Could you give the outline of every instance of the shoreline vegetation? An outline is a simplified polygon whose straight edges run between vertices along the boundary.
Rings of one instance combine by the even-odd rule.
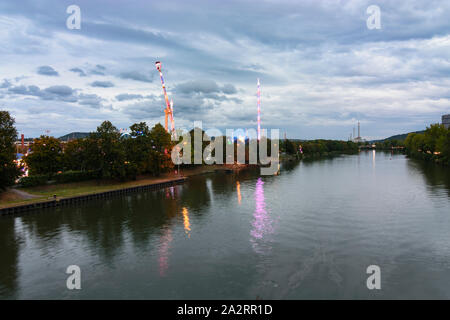
[[[193,129],[187,134],[193,142],[197,133],[203,137],[201,149],[203,156],[208,152],[211,157],[216,157],[216,149],[211,147],[209,141],[222,142],[223,150],[223,164],[206,164],[204,159],[201,164],[181,164],[175,167],[171,158],[171,152],[176,144],[187,145],[181,137],[176,141],[172,141],[170,134],[159,124],[150,129],[145,122],[137,123],[130,126],[130,134],[125,137],[110,121],[104,121],[97,129],[86,137],[82,137],[68,141],[62,141],[53,137],[43,136],[34,140],[28,153],[18,163],[13,145],[17,135],[13,120],[7,112],[1,111],[1,126],[7,130],[3,141],[6,141],[3,158],[8,159],[8,166],[0,167],[0,182],[0,208],[105,192],[171,181],[195,175],[219,171],[234,172],[253,167],[264,167],[260,164],[239,164],[237,160],[237,149],[239,144],[245,151],[245,163],[249,162],[250,141],[229,137],[220,136],[209,139],[204,131],[198,128]],[[281,139],[278,143],[280,161],[310,160],[333,157],[345,154],[357,154],[361,149],[374,148],[381,150],[392,150],[403,147],[402,141],[393,140],[373,143],[358,143],[351,141],[317,139],[313,140],[297,140]],[[448,130],[433,126],[423,134],[424,145],[420,144],[420,154],[431,154],[445,160],[446,151],[436,154],[436,150],[448,145]],[[417,141],[422,141],[421,135],[412,132],[406,140],[407,152],[412,156],[417,155],[412,150],[419,145]],[[272,140],[263,137],[259,143],[267,144],[267,153],[271,155]],[[20,169],[28,169],[28,176],[20,178]],[[229,158],[226,151],[230,146],[234,151],[234,157]],[[194,159],[194,143],[190,148],[191,163]],[[224,164],[230,161],[234,164]]]
[[[408,157],[434,163],[445,166],[450,166],[450,128],[445,128],[445,126],[441,124],[433,124],[426,128],[425,133],[410,133],[407,137],[405,141],[406,153]]]
[[[86,181],[57,184],[51,184],[28,187],[16,187],[10,188],[0,194],[0,209],[52,200],[58,200],[71,197],[89,195],[97,193],[120,190],[123,189],[167,182],[175,181],[181,178],[186,178],[197,175],[214,173],[218,171],[239,171],[248,167],[245,165],[202,165],[197,167],[188,168],[181,170],[181,174],[176,174],[172,172],[162,174],[157,177],[146,175],[139,176],[134,180],[122,182],[115,180],[90,180]]]
[[[51,178],[44,176],[44,180],[36,179],[31,177],[33,183],[23,184],[19,184],[11,188],[0,194],[0,208],[2,209],[11,207],[67,198],[111,191],[146,185],[173,181],[182,178],[187,178],[191,176],[219,172],[217,171],[233,172],[235,173],[246,169],[260,167],[256,165],[233,163],[235,164],[189,165],[180,165],[180,172],[176,172],[172,166],[172,170],[160,173],[156,176],[149,174],[139,175],[132,179],[123,181],[111,178],[107,179],[88,179],[84,181],[66,181],[56,177],[65,175],[59,174],[54,174]],[[337,156],[343,154],[354,154],[358,152],[358,145],[352,142],[325,140],[317,140],[302,142],[285,140],[280,143],[280,162],[285,161],[311,160],[326,157]],[[48,137],[43,137],[47,145],[53,145],[48,142]],[[47,179],[53,179],[48,182]]]

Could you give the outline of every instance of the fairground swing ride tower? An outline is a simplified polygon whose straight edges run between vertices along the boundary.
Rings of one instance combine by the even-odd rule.
[[[167,92],[165,86],[164,78],[163,77],[161,67],[161,63],[162,62],[158,61],[154,63],[156,67],[159,72],[163,90],[165,100],[166,108],[164,109],[165,115],[165,128],[167,132],[171,133],[174,139],[176,139],[176,135],[174,123],[173,112],[173,103],[172,99],[169,103],[169,100]],[[171,127],[170,132],[168,125],[169,119],[170,116]]]
[[[259,142],[261,137],[260,128],[260,81],[258,77],[257,82],[257,139]]]

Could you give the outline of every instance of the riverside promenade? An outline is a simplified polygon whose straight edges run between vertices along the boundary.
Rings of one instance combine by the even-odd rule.
[[[172,186],[186,182],[187,177],[176,177],[174,178],[165,179],[165,181],[123,188],[91,193],[68,197],[60,197],[62,198],[55,197],[49,200],[38,200],[25,204],[12,204],[0,208],[0,216],[5,215],[22,213],[44,208],[63,206],[76,203],[80,203],[95,199],[102,199],[139,192],[146,191],[155,190]]]

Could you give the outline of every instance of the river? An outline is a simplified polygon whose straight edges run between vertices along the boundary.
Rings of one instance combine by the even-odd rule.
[[[450,298],[450,169],[411,160],[400,154],[368,151],[334,158],[284,165],[279,176],[259,176],[257,171],[249,171],[238,174],[215,173],[192,177],[184,184],[170,188],[91,202],[69,207],[47,209],[20,216],[0,217],[0,298],[5,299],[344,299],[409,299]],[[81,268],[81,290],[68,290],[66,269],[71,264]],[[381,273],[381,289],[368,290],[366,268],[371,265],[379,266]]]

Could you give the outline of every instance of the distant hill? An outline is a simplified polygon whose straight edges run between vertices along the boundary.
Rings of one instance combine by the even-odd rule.
[[[378,140],[373,140],[369,142],[382,142],[392,140],[397,140],[404,141],[408,135],[410,133],[405,133],[407,134],[401,134],[392,136],[384,139]],[[411,132],[411,133],[415,133],[422,134],[426,131],[424,130],[420,131]]]
[[[62,141],[66,141],[74,139],[84,138],[88,136],[89,136],[90,133],[82,132],[73,132],[60,137],[58,139]]]

